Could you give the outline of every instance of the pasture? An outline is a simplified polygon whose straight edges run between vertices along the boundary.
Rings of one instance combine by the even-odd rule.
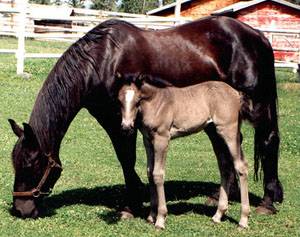
[[[0,167],[0,236],[158,236],[230,236],[234,235],[249,236],[300,236],[300,171],[300,83],[296,75],[287,70],[277,70],[281,143],[279,170],[279,176],[285,191],[284,203],[276,205],[278,213],[269,217],[255,214],[255,208],[258,204],[263,193],[262,181],[253,182],[253,129],[245,123],[242,129],[244,136],[243,149],[249,164],[249,185],[251,209],[249,229],[241,231],[237,229],[240,204],[232,201],[226,217],[220,225],[214,225],[211,220],[216,208],[205,205],[206,198],[219,187],[219,175],[216,161],[208,138],[202,133],[172,141],[168,154],[165,185],[167,196],[169,214],[167,220],[166,230],[159,232],[146,222],[144,216],[124,221],[120,220],[117,211],[124,203],[124,184],[123,175],[109,139],[105,132],[89,114],[86,110],[81,110],[71,125],[62,143],[60,155],[64,170],[51,195],[45,199],[44,207],[47,211],[44,216],[35,220],[24,220],[13,217],[10,213],[12,199],[13,171],[10,154],[16,139],[6,119],[13,118],[20,124],[28,120],[37,93],[56,60],[52,59],[26,59],[25,70],[31,76],[26,80],[15,75],[15,57],[10,55],[0,55]],[[40,52],[58,53],[67,48],[68,44],[36,41],[28,41],[25,48],[30,52]],[[137,160],[136,169],[144,183],[147,183],[146,168],[146,158],[141,137],[139,134],[137,149]],[[1,48],[16,48],[16,40],[9,38],[0,38]],[[149,206],[149,199],[147,194],[144,199],[145,213]]]

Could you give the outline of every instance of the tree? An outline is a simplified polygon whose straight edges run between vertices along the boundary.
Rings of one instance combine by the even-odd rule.
[[[50,5],[51,4],[51,0],[29,0],[29,3],[42,4],[46,5]]]
[[[62,5],[62,0],[55,0],[54,3],[56,5]]]
[[[300,5],[300,0],[289,0],[289,2]]]
[[[115,0],[92,0],[92,4],[91,8],[93,9],[97,9],[111,11],[116,11],[117,9],[117,2],[119,1]]]
[[[124,12],[133,13],[141,13],[142,11],[145,0],[122,0],[122,1],[119,7],[119,10]]]
[[[84,6],[84,0],[68,0],[66,1],[69,6],[76,8],[83,8]]]
[[[163,3],[164,5],[172,3],[176,1],[177,0],[163,0]]]
[[[119,10],[124,12],[135,13],[141,13],[143,14],[150,10],[158,7],[161,1],[162,0],[122,0],[122,1],[119,7]],[[165,0],[163,1],[164,5],[174,2],[176,0]]]

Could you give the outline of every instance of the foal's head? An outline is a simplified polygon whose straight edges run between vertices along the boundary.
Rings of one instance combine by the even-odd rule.
[[[118,98],[121,105],[122,121],[121,125],[124,130],[130,130],[134,128],[135,119],[140,108],[140,104],[144,101],[149,100],[155,95],[159,88],[164,88],[170,86],[170,85],[166,83],[162,80],[160,78],[148,75],[140,74],[139,75],[133,74],[120,75],[118,72],[116,76],[116,82],[117,80],[119,85]]]
[[[122,120],[121,125],[124,130],[130,130],[134,128],[134,124],[142,97],[141,88],[142,84],[141,79],[133,76],[122,76],[119,74],[117,75],[119,82],[120,80],[121,85],[120,89],[118,93],[118,98],[121,106]]]

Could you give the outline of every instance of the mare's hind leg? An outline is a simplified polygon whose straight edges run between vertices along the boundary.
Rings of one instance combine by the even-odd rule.
[[[230,153],[227,146],[224,141],[224,140],[217,132],[214,123],[210,123],[204,130],[205,132],[208,136],[211,142],[218,161],[219,166],[223,167],[222,172],[226,172],[224,174],[224,178],[226,178],[228,184],[229,194],[228,193],[229,199],[237,200],[239,196],[239,190],[235,172]],[[217,205],[218,203],[219,195],[219,191],[210,196],[206,202],[207,205]],[[242,137],[240,138],[241,142],[242,142]]]
[[[225,142],[227,145],[234,163],[234,167],[239,178],[240,182],[241,207],[241,215],[239,223],[240,227],[244,228],[248,227],[248,219],[250,211],[249,197],[248,192],[248,165],[246,161],[243,156],[242,150],[240,144],[239,125],[236,123],[224,126],[218,126],[217,129],[218,133],[223,137]],[[221,199],[221,191],[220,193],[220,201]]]

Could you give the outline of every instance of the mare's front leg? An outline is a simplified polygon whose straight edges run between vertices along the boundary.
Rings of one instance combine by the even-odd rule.
[[[156,219],[155,226],[158,229],[164,229],[165,227],[165,222],[167,214],[167,210],[165,194],[164,187],[165,169],[166,157],[169,141],[170,140],[168,135],[164,136],[156,134],[155,134],[153,138],[154,158],[154,166],[152,176],[153,174],[153,181],[155,185],[157,194],[157,215]]]
[[[132,133],[124,133],[121,127],[121,118],[117,112],[106,109],[107,113],[104,115],[100,113],[101,109],[93,110],[89,109],[89,111],[97,120],[105,130],[109,136],[111,140],[118,159],[121,165],[125,181],[126,189],[126,203],[129,207],[125,207],[121,214],[122,219],[133,217],[133,214],[136,214],[141,211],[143,198],[144,189],[144,185],[137,174],[135,170],[136,154],[136,146],[137,130],[135,129],[130,132]]]
[[[134,168],[136,160],[136,142],[137,132],[135,129],[131,134],[125,135],[121,132],[108,133],[110,137],[117,155],[119,161],[121,165],[125,181],[127,195],[126,193],[126,203],[130,206],[124,209],[121,213],[121,218],[126,219],[131,217],[135,214],[137,214],[141,211],[143,198],[144,189],[144,185],[141,181]]]

